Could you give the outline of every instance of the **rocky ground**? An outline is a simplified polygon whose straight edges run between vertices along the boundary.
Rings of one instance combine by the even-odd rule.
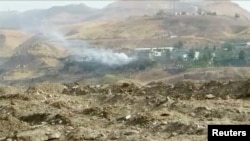
[[[143,86],[127,83],[121,83],[114,85],[99,85],[91,86],[81,85],[77,83],[63,84],[37,84],[28,88],[23,88],[7,86],[0,88],[0,141],[41,141],[54,140],[63,141],[70,140],[74,141],[91,140],[106,141],[110,140],[125,141],[163,141],[167,140],[174,141],[198,141],[207,140],[207,124],[246,124],[250,122],[250,103],[248,97],[250,97],[250,81],[236,81],[220,82],[216,81],[206,82],[194,82],[185,81],[179,82],[174,85],[169,85],[162,83],[151,83]]]

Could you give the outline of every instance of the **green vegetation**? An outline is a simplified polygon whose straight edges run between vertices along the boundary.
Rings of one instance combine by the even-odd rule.
[[[242,49],[239,53],[239,60],[245,60],[245,53]]]
[[[222,49],[229,51],[232,51],[234,47],[232,44],[233,43],[229,43],[227,42],[222,45]]]
[[[159,10],[156,14],[156,16],[164,16],[165,13],[164,10],[160,9],[162,10]]]
[[[174,44],[174,48],[181,49],[183,48],[183,42],[182,41],[178,41],[178,42]]]
[[[195,55],[195,50],[194,49],[190,49],[189,54],[188,52],[188,56],[190,59],[194,59]]]
[[[183,59],[180,57],[175,59],[176,64],[180,64],[185,66],[187,68],[196,68],[209,67],[213,66],[216,67],[235,66],[237,67],[246,66],[250,65],[250,57],[248,57],[250,54],[250,48],[247,48],[247,46],[237,46],[229,42],[226,42],[219,47],[215,46],[206,46],[202,49],[200,48],[193,48],[188,51],[188,60]],[[201,54],[199,54],[199,58],[198,60],[194,60],[196,50],[197,51]]]

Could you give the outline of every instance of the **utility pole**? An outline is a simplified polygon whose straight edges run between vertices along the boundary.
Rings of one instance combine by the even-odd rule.
[[[176,13],[176,0],[171,0],[171,2],[172,8],[170,8],[173,13],[174,16]]]
[[[176,7],[175,2],[177,1],[174,0],[174,15],[176,12]]]

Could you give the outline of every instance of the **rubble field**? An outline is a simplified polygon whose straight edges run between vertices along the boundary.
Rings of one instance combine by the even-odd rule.
[[[155,82],[145,85],[140,85],[126,82],[109,85],[82,85],[77,83],[61,84],[50,83],[36,84],[27,88],[4,86],[0,87],[0,141],[65,141],[81,141],[85,140],[106,141],[116,140],[121,141],[198,141],[207,140],[207,124],[248,124],[250,121],[250,80],[239,81],[228,81],[224,82],[216,81],[204,82],[182,81],[172,85],[159,82]]]

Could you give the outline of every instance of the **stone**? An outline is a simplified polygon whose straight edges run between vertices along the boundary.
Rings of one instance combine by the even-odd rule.
[[[61,135],[59,132],[51,132],[53,133],[48,133],[47,135],[49,140],[55,139],[59,139]]]
[[[51,128],[46,127],[44,128],[40,128],[26,131],[18,133],[16,136],[17,138],[17,140],[30,141],[43,141],[55,139],[59,139],[61,135],[60,133],[56,131],[51,129]]]
[[[139,131],[135,130],[128,130],[130,131],[126,131],[125,130],[124,135],[128,136],[136,134],[139,134]]]
[[[131,115],[128,115],[124,118],[127,120],[131,118]]]
[[[214,99],[216,97],[214,95],[210,94],[206,95],[206,98],[209,99]]]

